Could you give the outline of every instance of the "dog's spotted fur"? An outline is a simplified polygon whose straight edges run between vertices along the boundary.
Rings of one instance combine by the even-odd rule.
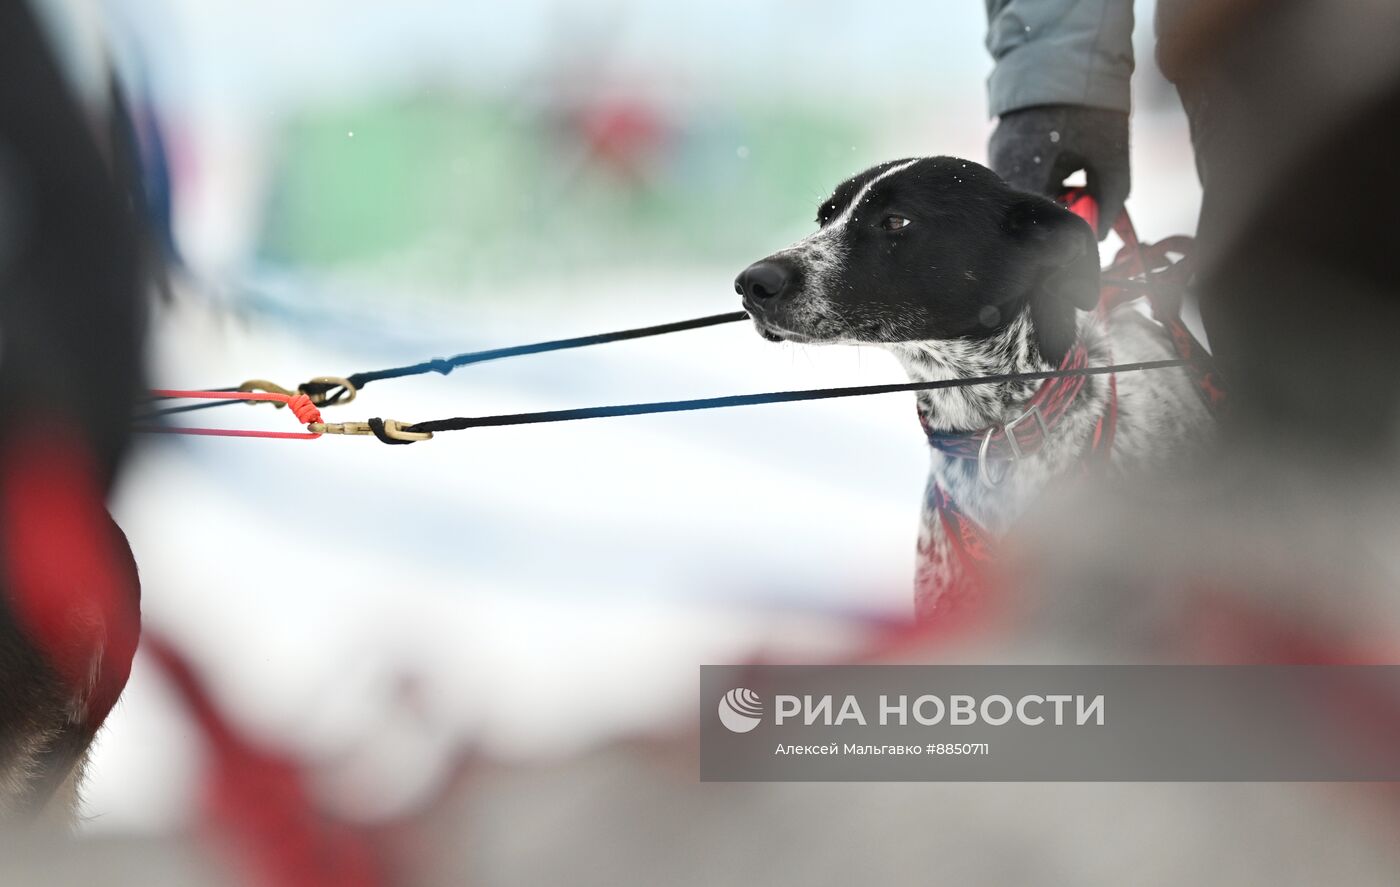
[[[1045,198],[1013,191],[989,170],[967,161],[944,157],[884,163],[843,183],[819,211],[819,231],[748,269],[736,283],[760,333],[770,339],[802,342],[877,344],[893,352],[913,381],[929,381],[1054,369],[1077,337],[1087,345],[1091,365],[1166,359],[1176,356],[1162,329],[1131,306],[1120,307],[1102,321],[1090,310],[1098,300],[1097,251],[1091,230],[1074,215]],[[1084,458],[1109,394],[1107,377],[1090,377],[1045,444],[1032,456],[1016,464],[1001,485],[992,491],[979,479],[976,463],[934,450],[919,540],[916,603],[921,616],[934,611],[942,594],[960,581],[943,525],[928,496],[936,483],[972,519],[993,534],[1004,534],[1033,501]],[[1189,379],[1178,369],[1119,375],[1117,380],[1118,420],[1109,464],[1117,473],[1159,469],[1191,452],[1208,434],[1209,418]],[[1008,383],[919,393],[920,409],[932,429],[971,432],[1020,417],[1039,383]]]

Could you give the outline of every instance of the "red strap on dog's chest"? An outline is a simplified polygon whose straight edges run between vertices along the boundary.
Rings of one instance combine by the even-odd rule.
[[[965,514],[939,485],[933,484],[930,493],[930,504],[937,515],[949,547],[949,558],[958,568],[956,583],[941,590],[938,605],[941,611],[980,597],[986,586],[988,570],[995,562],[993,539],[984,528]]]
[[[920,421],[930,444],[948,455],[961,458],[977,459],[984,453],[987,459],[1010,461],[1036,453],[1045,443],[1044,431],[1053,430],[1088,381],[1086,376],[1064,376],[1045,380],[1027,403],[1023,415],[1028,416],[1037,411],[1041,420],[1018,423],[1014,429],[1001,425],[969,432],[945,432],[932,429],[920,407],[919,412]],[[1089,364],[1087,347],[1081,342],[1076,342],[1059,365],[1059,370],[1074,370],[1086,368]]]
[[[1109,397],[1104,411],[1097,420],[1091,442],[1089,463],[1101,467],[1107,464],[1114,440],[1118,415],[1118,397],[1116,381],[1116,374],[1111,374],[1108,379],[1109,389]]]
[[[965,515],[941,487],[935,484],[931,493],[931,502],[937,514],[944,523],[954,556],[965,569],[976,570],[993,561],[992,540],[986,530]]]
[[[1193,269],[1190,257],[1193,239],[1183,236],[1169,237],[1151,244],[1142,244],[1129,217],[1124,211],[1115,222],[1114,229],[1124,244],[1112,263],[1103,273],[1099,312],[1104,315],[1113,308],[1145,294],[1154,319],[1164,327],[1179,357],[1186,361],[1185,368],[1204,404],[1213,415],[1220,416],[1227,407],[1226,388],[1210,354],[1180,318],[1180,310],[1187,283]],[[1127,284],[1139,275],[1145,285],[1145,292]],[[1174,252],[1182,258],[1175,262],[1169,257]]]

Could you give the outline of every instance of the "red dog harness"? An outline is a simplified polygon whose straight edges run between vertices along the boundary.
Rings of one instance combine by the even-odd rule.
[[[1115,221],[1114,229],[1124,244],[1110,266],[1101,275],[1101,294],[1095,313],[1102,322],[1115,307],[1146,295],[1155,321],[1163,325],[1205,405],[1215,415],[1225,406],[1225,391],[1209,354],[1180,319],[1180,307],[1190,273],[1191,237],[1175,236],[1153,244],[1141,244],[1126,210]],[[955,458],[977,459],[980,478],[990,486],[996,486],[1001,478],[992,478],[991,462],[1002,462],[1002,479],[1010,464],[1038,453],[1087,383],[1086,376],[1054,377],[1043,382],[1019,417],[1005,424],[966,432],[932,431],[921,407],[919,416],[930,445]],[[944,527],[954,558],[972,583],[979,584],[986,567],[995,560],[992,536],[962,511],[944,489],[934,484],[929,499]],[[1109,462],[1118,416],[1116,374],[1108,375],[1109,396],[1102,415],[1098,418],[1085,462],[1086,470],[1101,470]],[[1070,189],[1062,199],[1069,208],[1097,230],[1098,205],[1085,189]],[[1088,348],[1082,340],[1074,343],[1058,369],[1081,369],[1088,366]]]

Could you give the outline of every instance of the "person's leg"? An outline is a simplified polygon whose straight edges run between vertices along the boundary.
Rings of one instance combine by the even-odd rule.
[[[1366,92],[1335,87],[1315,69],[1330,56],[1320,45],[1355,45],[1359,57],[1367,51],[1350,4],[1341,4],[1324,19],[1336,26],[1330,35],[1305,26],[1321,8],[1307,0],[1288,3],[1276,19],[1250,18],[1248,3],[1235,3],[1240,15],[1212,31],[1201,24],[1204,2],[1163,0],[1158,57],[1176,84],[1188,115],[1204,195],[1198,229],[1199,291],[1203,323],[1230,393],[1232,409],[1225,439],[1243,453],[1254,446],[1312,454],[1314,464],[1343,466],[1352,455],[1393,451],[1397,424],[1387,371],[1391,353],[1390,331],[1400,317],[1400,294],[1388,250],[1398,242],[1396,204],[1400,202],[1400,136],[1393,125],[1400,88],[1400,71],[1372,72]]]
[[[1400,166],[1395,159],[1400,153],[1400,85],[1399,81],[1382,98],[1357,110],[1346,125],[1335,128],[1306,152],[1262,196],[1201,282],[1203,315],[1238,409],[1237,419],[1247,436],[1297,442],[1311,455],[1342,458],[1393,455],[1397,448],[1396,337],[1400,324],[1400,253]],[[1212,220],[1203,214],[1203,237]],[[1216,199],[1229,189],[1214,188]],[[1207,165],[1220,158],[1207,154]]]

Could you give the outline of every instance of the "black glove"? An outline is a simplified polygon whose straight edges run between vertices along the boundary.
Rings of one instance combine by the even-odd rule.
[[[1124,112],[1070,105],[1048,105],[1023,109],[1002,115],[989,144],[990,167],[1015,188],[1057,198],[1068,176],[1081,169],[1086,172],[1088,190],[1100,206],[1098,238],[1105,237],[1119,214],[1130,191],[1129,142],[1129,115]]]

